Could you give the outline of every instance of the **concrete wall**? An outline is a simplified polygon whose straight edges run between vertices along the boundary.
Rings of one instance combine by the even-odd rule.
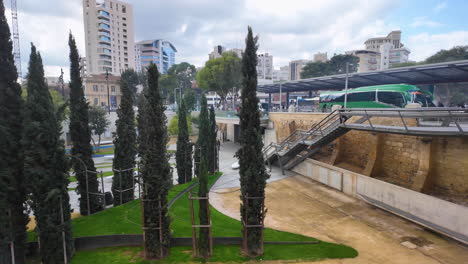
[[[351,131],[320,150],[313,158],[336,166],[412,189],[426,193],[430,193],[468,206],[468,200],[466,196],[468,192],[468,138],[452,137],[421,137],[359,131]],[[324,118],[328,114],[316,113],[270,113],[270,120],[273,124],[278,142],[280,142],[296,129],[307,129]],[[401,120],[394,118],[372,118],[372,123],[385,125],[392,124],[401,126]],[[417,126],[416,119],[406,119],[408,126]]]
[[[335,189],[365,201],[406,218],[417,223],[449,236],[462,242],[468,244],[468,227],[465,225],[468,218],[468,207],[459,205],[395,185],[344,169],[311,159],[308,159],[292,169],[296,172],[309,178],[320,182]]]

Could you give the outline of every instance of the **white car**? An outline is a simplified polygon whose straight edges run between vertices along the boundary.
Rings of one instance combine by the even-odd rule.
[[[239,169],[240,165],[239,166],[239,161],[235,161],[237,162],[234,162],[231,166],[233,170]]]

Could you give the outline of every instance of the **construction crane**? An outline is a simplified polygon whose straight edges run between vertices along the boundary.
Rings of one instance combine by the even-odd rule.
[[[19,36],[18,23],[17,2],[16,0],[11,0],[11,4],[12,24],[13,48],[13,52],[15,63],[15,65],[17,69],[18,76],[21,80],[22,78],[21,62],[20,47]]]

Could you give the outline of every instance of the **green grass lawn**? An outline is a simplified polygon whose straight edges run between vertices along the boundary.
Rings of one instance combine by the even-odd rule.
[[[116,234],[142,234],[141,223],[141,205],[139,200],[134,201],[90,216],[73,219],[73,233],[74,237]],[[321,241],[317,244],[277,245],[265,245],[265,255],[260,259],[267,260],[316,260],[330,258],[351,258],[357,256],[357,252],[348,246],[329,243]],[[96,263],[131,263],[144,264],[153,262],[143,261],[141,253],[142,247],[115,247],[88,251],[80,251],[75,254],[72,264]],[[172,219],[171,226],[171,232],[174,237],[191,237],[190,209],[187,193],[174,203],[169,212]],[[241,236],[241,223],[219,212],[211,206],[212,231],[214,236]],[[242,262],[247,260],[240,255],[239,246],[214,246],[214,256],[208,261],[219,262]],[[317,241],[315,238],[269,229],[265,229],[265,241]],[[157,263],[178,263],[195,261],[191,257],[191,247],[173,247],[169,258]],[[176,185],[170,190],[168,200],[170,200],[191,183]],[[220,175],[218,174],[209,178],[210,186]],[[198,203],[194,202],[195,208],[198,209]],[[198,191],[196,186],[194,192]]]
[[[113,147],[109,147],[111,148],[105,148],[100,150],[102,151],[96,152],[95,150],[94,154],[99,155],[107,155],[114,154],[114,152],[115,148]]]

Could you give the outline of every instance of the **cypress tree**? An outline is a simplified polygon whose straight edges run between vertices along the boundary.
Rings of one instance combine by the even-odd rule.
[[[195,169],[195,173],[199,178],[201,175],[201,171],[200,166],[202,162],[202,159],[205,159],[205,163],[208,164],[208,155],[207,155],[209,148],[209,144],[210,140],[209,137],[211,136],[210,131],[209,117],[206,97],[203,93],[201,100],[201,108],[199,116],[199,136],[196,144],[195,155],[196,168]]]
[[[170,221],[167,208],[167,195],[169,190],[172,185],[172,175],[171,168],[168,161],[169,157],[166,152],[166,145],[168,141],[164,101],[160,88],[158,86],[159,73],[156,65],[152,63],[148,68],[148,86],[144,90],[140,101],[138,119],[138,127],[139,133],[138,138],[140,158],[140,170],[143,180],[143,189],[144,191],[142,199],[143,207],[143,216],[145,257],[148,259],[155,259],[164,258],[168,256],[170,252]]]
[[[135,115],[133,110],[134,98],[132,91],[134,84],[128,80],[137,77],[135,72],[132,70],[127,70],[121,74],[121,80],[120,84],[122,95],[121,103],[117,111],[118,119],[116,122],[116,136],[114,141],[115,149],[115,156],[113,162],[113,166],[114,170],[128,170],[124,172],[115,171],[114,174],[112,186],[112,190],[114,198],[114,206],[129,202],[134,199],[134,191],[132,190],[120,193],[121,190],[127,190],[134,187],[133,174],[133,169],[135,166],[135,157],[137,153],[136,141]],[[120,201],[120,196],[122,193],[122,201]]]
[[[13,240],[15,248],[15,261],[20,264],[25,263],[26,229],[26,225],[28,221],[28,217],[24,212],[24,203],[26,199],[26,184],[23,174],[23,152],[21,144],[22,126],[22,109],[23,103],[21,97],[21,88],[17,81],[17,70],[14,64],[14,58],[12,52],[13,46],[10,37],[10,33],[5,14],[5,9],[2,1],[0,1],[0,147],[0,255],[0,263],[10,263],[11,259],[9,244]]]
[[[178,177],[178,183],[181,184],[192,180],[192,145],[189,138],[189,132],[186,115],[187,115],[187,111],[184,100],[181,100],[180,107],[178,113],[178,122],[179,130],[177,142],[176,158],[176,162]]]
[[[64,141],[60,139],[61,131],[60,119],[61,113],[56,112],[45,81],[42,60],[34,45],[32,45],[30,58],[27,89],[28,95],[25,106],[24,139],[25,159],[24,166],[25,174],[31,187],[32,208],[35,214],[37,226],[36,230],[40,241],[40,252],[42,263],[54,264],[64,262],[63,242],[66,242],[66,253],[69,260],[74,250],[74,245],[71,230],[71,223],[69,198],[67,188],[69,182],[67,173],[69,168],[65,153]],[[64,232],[65,241],[63,241],[62,232]]]
[[[88,104],[85,99],[82,79],[80,75],[80,70],[79,61],[80,59],[75,40],[71,33],[69,34],[70,60],[70,126],[69,124],[71,138],[73,145],[71,149],[72,159],[72,164],[78,183],[77,191],[80,195],[80,214],[87,215],[94,213],[103,209],[99,196],[91,193],[98,193],[98,180],[96,176],[96,169],[92,157],[91,134],[88,121]],[[89,197],[89,206],[90,212],[88,212],[88,195]]]
[[[247,220],[247,225],[258,225],[263,223],[264,216],[262,209],[263,199],[249,199],[247,208],[245,197],[265,197],[265,191],[266,181],[269,177],[265,168],[262,152],[263,145],[262,140],[260,122],[260,114],[258,110],[258,99],[256,95],[257,81],[257,74],[256,70],[257,60],[257,43],[258,37],[253,38],[252,28],[248,27],[248,34],[246,40],[246,48],[242,60],[243,83],[241,92],[242,106],[240,112],[240,139],[241,147],[236,154],[239,159],[240,171],[241,197],[242,201],[240,210],[242,218]],[[261,240],[263,228],[248,228],[247,237],[244,237],[247,247],[243,249],[246,254],[250,256],[258,256],[263,254]]]
[[[207,153],[208,165],[208,170],[210,174],[214,174],[216,172],[217,168],[217,145],[216,124],[216,118],[215,113],[213,105],[211,108],[210,106],[209,119],[209,133],[210,133]]]
[[[210,253],[209,228],[199,228],[198,247],[198,256],[204,258],[210,257]],[[206,159],[202,158],[201,160],[200,169],[199,184],[198,197],[207,197],[208,193],[208,173],[206,163]],[[208,210],[209,202],[207,199],[199,199],[199,221],[200,225],[209,225],[210,221],[207,210]]]

